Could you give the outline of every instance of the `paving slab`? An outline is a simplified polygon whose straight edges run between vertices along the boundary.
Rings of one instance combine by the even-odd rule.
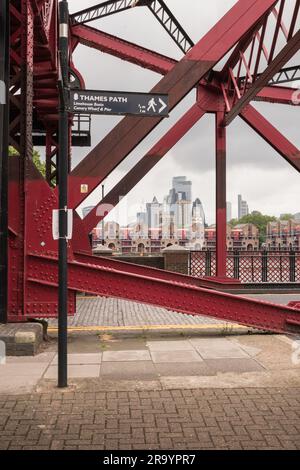
[[[29,362],[32,357],[27,357],[27,362],[20,361],[16,361],[17,358],[10,358],[15,360],[15,362],[7,361],[7,364],[0,364],[0,394],[9,393],[26,393],[32,391],[42,377],[48,366],[48,362]]]
[[[215,370],[211,367],[206,364],[208,363],[204,362],[179,363],[156,363],[155,368],[159,376],[172,377],[198,376],[209,376],[215,374]]]
[[[107,362],[136,361],[151,361],[151,357],[149,351],[145,350],[125,350],[121,351],[105,351],[103,352],[103,356],[102,358],[103,362]]]
[[[150,351],[155,351],[153,352],[160,351],[192,351],[195,349],[194,348],[190,341],[186,340],[178,340],[174,341],[170,340],[160,341],[156,340],[158,341],[147,341],[147,345]]]
[[[83,364],[79,365],[68,365],[68,374],[69,378],[99,378],[100,374],[100,364]],[[57,379],[58,375],[58,369],[57,365],[51,365],[49,367],[44,375],[44,379]]]
[[[238,344],[234,344],[227,339],[223,338],[193,338],[189,340],[194,347],[198,351],[202,358],[207,359],[237,358],[249,358],[249,356]]]
[[[100,345],[103,351],[109,350],[113,351],[124,350],[124,340],[107,334],[102,334],[104,335],[100,335]],[[146,339],[141,337],[133,339],[126,337],[126,350],[148,350],[146,343]]]
[[[226,359],[205,359],[205,363],[210,370],[214,371],[214,373],[223,373],[232,372],[239,373],[259,371],[263,371],[266,369],[256,361],[252,359],[247,359],[243,358],[243,359],[228,358]]]
[[[44,352],[38,354],[34,356],[10,356],[6,357],[6,364],[24,364],[47,363],[47,364],[52,361],[56,354],[55,352]]]
[[[198,362],[202,362],[203,360],[195,350],[191,351],[152,351],[151,354],[152,360],[155,364],[160,363],[183,363]]]
[[[19,363],[9,363],[0,365],[0,381],[4,377],[39,377],[43,375],[48,366],[48,362],[36,363],[30,363],[26,362],[26,363],[21,362]]]
[[[72,354],[68,354],[68,364],[71,365],[81,365],[96,364],[100,364],[102,360],[102,353],[84,353],[78,354],[74,353]],[[58,363],[58,355],[56,354],[51,363],[53,365],[57,365]]]
[[[260,348],[253,346],[240,343],[239,341],[234,338],[230,339],[231,342],[236,344],[237,345],[249,355],[249,356],[254,358],[255,357],[261,352],[261,348]]]
[[[153,380],[157,378],[157,373],[152,362],[148,361],[133,361],[129,362],[103,362],[101,366],[101,377],[106,378],[118,380],[133,380],[137,381],[144,380]]]
[[[41,377],[35,376],[0,376],[0,395],[8,395],[10,396],[16,394],[21,394],[30,393],[34,391]]]

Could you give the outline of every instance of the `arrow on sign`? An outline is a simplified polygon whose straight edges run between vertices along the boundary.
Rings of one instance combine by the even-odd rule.
[[[159,113],[160,113],[165,109],[167,108],[167,104],[160,98],[159,97],[159,101],[162,105],[160,109],[159,108]]]

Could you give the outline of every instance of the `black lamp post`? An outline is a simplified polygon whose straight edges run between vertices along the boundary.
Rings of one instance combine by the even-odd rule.
[[[59,199],[59,257],[58,306],[58,388],[68,387],[67,360],[67,326],[68,304],[68,262],[67,258],[68,244],[68,194],[69,128],[68,116],[69,98],[69,60],[68,53],[69,19],[68,2],[65,0],[59,2],[59,33],[60,77],[59,83],[60,99],[59,128],[59,148],[58,171]]]

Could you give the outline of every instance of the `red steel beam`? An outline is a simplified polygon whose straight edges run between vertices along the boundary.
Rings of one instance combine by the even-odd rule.
[[[241,52],[244,52],[251,43],[255,32],[259,31],[260,28],[264,20],[264,18],[262,18],[260,22],[256,23],[252,29],[248,32],[248,34],[244,36],[238,44],[237,44],[220,73],[221,77],[225,80],[228,75],[228,72],[229,68],[233,68],[232,69],[236,66],[239,61],[241,56]],[[269,13],[270,12],[265,13],[268,15]]]
[[[225,119],[226,125],[229,125],[241,111],[268,83],[276,73],[280,71],[283,66],[297,53],[300,47],[300,29],[288,42],[271,63],[267,67],[263,73],[257,78],[253,85],[241,98],[231,110],[227,115]]]
[[[229,50],[233,47],[272,6],[276,4],[276,0],[239,0],[235,5],[188,53],[154,88],[151,92],[168,93],[170,102],[170,111],[174,108]],[[134,116],[123,119],[89,154],[72,172],[70,176],[70,206],[75,208],[101,183],[116,167],[160,122],[162,118],[141,118]],[[82,184],[88,186],[88,192],[82,192]]]
[[[74,291],[84,291],[91,294],[121,298],[167,308],[173,311],[194,315],[204,315],[236,322],[240,324],[280,333],[299,333],[300,327],[300,311],[294,308],[259,301],[219,292],[182,283],[175,283],[153,277],[144,276],[107,268],[106,266],[93,265],[69,261],[69,288]],[[28,282],[40,285],[57,288],[57,260],[52,258],[37,257],[28,255]]]
[[[267,120],[254,108],[250,104],[241,112],[240,117],[254,130],[269,144],[289,163],[297,170],[300,171],[300,151],[285,137]]]
[[[217,278],[205,278],[205,279],[168,271],[147,266],[139,265],[123,261],[115,258],[95,256],[83,251],[75,252],[75,261],[86,264],[98,266],[108,269],[111,269],[133,274],[159,279],[174,283],[175,282],[211,289],[215,289],[219,291],[225,291],[237,288],[237,283],[235,279],[231,278],[226,278],[226,283],[221,283]],[[238,285],[238,289],[242,286]]]
[[[271,103],[289,105],[296,106],[300,106],[300,93],[299,89],[290,88],[286,87],[274,86],[265,87],[255,96],[254,101],[262,101]]]
[[[74,25],[71,30],[73,38],[76,39],[76,46],[78,42],[84,45],[114,56],[118,58],[150,70],[160,74],[165,75],[172,69],[177,62],[176,60],[168,57],[112,35],[89,26],[79,25]]]
[[[107,257],[101,257],[85,254],[87,253],[75,253],[75,260],[80,263],[89,264],[102,267],[106,267],[106,269],[111,269],[120,271],[126,273],[130,272],[130,273],[142,276],[151,277],[171,282],[180,282],[186,284],[197,286],[201,286],[203,284],[202,279],[182,274],[145,266],[122,261],[118,259]],[[209,284],[207,281],[207,285]]]
[[[179,62],[176,60],[132,43],[120,38],[87,26],[80,25],[72,26],[72,35],[76,45],[80,43],[84,45],[114,56],[144,68],[151,70],[164,76]],[[267,101],[282,104],[293,104],[289,96],[289,89],[292,93],[296,90],[282,87],[265,87],[258,95],[262,101]],[[259,100],[256,96],[254,100]]]
[[[224,125],[224,112],[217,112],[215,120],[216,159],[216,274],[217,278],[226,279],[227,244],[227,231],[226,208],[226,139],[226,128]]]

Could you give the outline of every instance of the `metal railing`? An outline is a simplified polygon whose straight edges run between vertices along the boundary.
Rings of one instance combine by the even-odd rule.
[[[227,253],[227,275],[229,278],[238,279],[243,283],[272,283],[276,284],[283,283],[300,283],[300,252],[292,251],[272,251],[244,252],[234,251]],[[216,276],[216,255],[215,251],[190,251],[190,261],[189,266],[191,275],[195,277]]]

